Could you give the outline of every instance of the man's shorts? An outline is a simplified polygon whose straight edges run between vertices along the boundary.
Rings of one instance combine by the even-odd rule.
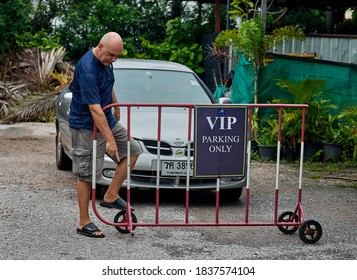
[[[92,181],[93,141],[93,131],[84,129],[75,129],[71,128],[71,133],[73,154],[72,169],[73,173],[77,175],[79,180],[90,182]],[[118,149],[120,160],[127,157],[127,130],[118,122],[112,130]],[[96,177],[98,181],[100,179],[103,166],[104,158],[106,151],[106,142],[102,134],[98,132],[97,137],[96,169]],[[137,142],[131,137],[130,140],[130,156],[139,155],[141,154],[141,150]],[[118,163],[117,159],[111,157],[114,162]]]

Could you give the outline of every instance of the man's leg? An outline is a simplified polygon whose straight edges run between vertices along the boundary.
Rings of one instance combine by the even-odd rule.
[[[80,181],[82,180],[77,180],[76,186],[77,194],[78,205],[80,214],[80,218],[79,222],[78,229],[82,229],[83,227],[84,226],[90,223],[91,223],[91,221],[89,213],[89,208],[88,210],[89,205],[91,189],[90,182]],[[97,231],[92,234],[94,235],[100,235],[104,234],[100,231]]]
[[[79,224],[79,228],[81,228],[86,224],[87,224],[92,221],[90,219],[88,207],[90,198],[90,183],[85,181],[77,180],[76,187],[78,204],[80,217]]]
[[[119,198],[119,191],[124,181],[127,177],[127,157],[124,157],[119,163],[116,167],[114,176],[109,187],[108,188],[103,198],[104,201],[111,203],[115,201],[115,200]],[[139,156],[135,155],[136,156],[131,156],[130,167],[130,172],[132,171],[134,167]]]
[[[79,222],[77,228],[77,233],[92,237],[104,237],[104,235],[91,221],[89,213],[89,205],[91,190],[91,175],[92,171],[90,162],[92,161],[90,154],[92,147],[92,131],[88,130],[76,129],[71,129],[72,145],[73,149],[72,172],[78,176],[76,184],[77,197],[79,212]],[[101,149],[98,149],[98,156],[102,156],[104,159],[105,147]],[[82,168],[85,163],[86,168]],[[100,150],[101,154],[99,154]]]

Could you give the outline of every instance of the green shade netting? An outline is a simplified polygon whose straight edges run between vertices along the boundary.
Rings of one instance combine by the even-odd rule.
[[[225,92],[229,91],[230,90],[227,86],[223,85],[217,85],[217,86],[213,94],[215,99],[216,99],[217,102],[220,99],[218,98],[224,97]]]
[[[235,66],[234,76],[232,86],[231,96],[230,97],[233,103],[240,104],[248,104],[254,102],[254,78],[253,63],[252,61],[248,61],[244,55],[240,55],[238,60]]]

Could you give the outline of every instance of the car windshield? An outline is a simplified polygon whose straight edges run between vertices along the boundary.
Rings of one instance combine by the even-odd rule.
[[[115,81],[114,89],[120,103],[155,104],[209,104],[213,102],[192,73],[158,70],[134,69],[114,69]]]

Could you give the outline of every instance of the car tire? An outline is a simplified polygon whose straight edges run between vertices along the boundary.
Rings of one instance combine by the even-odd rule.
[[[64,149],[61,140],[61,135],[59,130],[57,128],[56,135],[56,164],[58,169],[61,170],[71,170],[72,168],[72,160],[68,157],[64,151]]]

